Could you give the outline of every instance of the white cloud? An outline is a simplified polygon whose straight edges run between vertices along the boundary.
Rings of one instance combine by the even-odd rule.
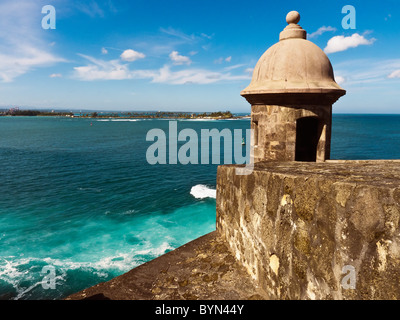
[[[104,80],[118,80],[131,79],[133,76],[131,72],[126,64],[121,64],[120,60],[114,60],[106,61],[98,59],[85,55],[79,54],[82,57],[90,61],[91,64],[84,66],[74,67],[74,73],[73,77],[79,80],[85,81]]]
[[[22,0],[18,1],[11,1],[3,0],[0,5],[0,79],[4,82],[12,82],[18,77],[40,67],[46,67],[61,62],[65,62],[65,60],[50,52],[54,42],[46,41],[45,35],[37,25],[37,16],[31,12],[41,12],[40,4],[35,1]]]
[[[107,61],[80,54],[79,55],[89,61],[89,64],[84,66],[75,67],[73,77],[76,79],[83,81],[108,80],[146,79],[148,79],[154,83],[161,83],[178,85],[191,83],[194,84],[207,84],[222,81],[250,80],[250,76],[247,74],[232,75],[228,70],[215,71],[204,69],[188,69],[175,71],[171,70],[171,66],[165,65],[159,69],[151,70],[130,70],[128,64],[122,64],[120,59]]]
[[[235,65],[229,66],[224,68],[223,70],[225,71],[229,71],[240,68],[244,66],[244,64],[237,64]]]
[[[342,62],[335,65],[335,72],[341,77],[345,79],[346,85],[348,87],[369,84],[376,84],[391,81],[387,79],[393,79],[400,76],[400,59],[356,59]],[[337,81],[339,77],[335,77]]]
[[[188,35],[180,31],[170,27],[167,29],[163,28],[159,28],[161,32],[173,37],[175,37],[185,41],[186,42],[192,42],[196,40],[197,38],[194,34]]]
[[[181,84],[208,84],[223,81],[247,80],[249,76],[245,75],[231,75],[230,73],[226,73],[214,71],[203,69],[189,69],[177,71],[171,71],[169,66],[164,66],[157,72],[151,74],[152,82],[158,83]]]
[[[189,70],[174,71],[176,72],[171,71],[169,66],[165,66],[160,69],[158,74],[154,76],[152,81],[158,83],[183,84],[192,83],[203,84],[212,83],[217,81],[222,77],[219,73],[206,70],[188,69]]]
[[[344,51],[350,48],[354,48],[359,46],[362,45],[370,45],[374,43],[376,39],[372,38],[371,39],[367,39],[362,35],[358,35],[360,34],[356,33],[351,36],[347,37],[341,36],[336,36],[332,38],[328,41],[327,45],[324,50],[324,52],[328,54],[331,53],[337,52]]]
[[[186,56],[178,55],[180,54],[176,51],[172,51],[169,56],[174,65],[180,65],[184,65],[182,64],[190,65],[192,62],[190,58]]]
[[[333,27],[329,26],[322,26],[316,31],[308,35],[308,37],[309,39],[314,38],[321,35],[326,32],[335,32],[337,29]]]
[[[245,71],[245,73],[249,75],[251,78],[252,74],[253,76],[254,68],[246,68]]]
[[[213,38],[214,34],[210,35],[204,34],[206,33],[201,33],[201,36],[210,40]]]
[[[96,18],[98,17],[103,18],[109,13],[116,13],[117,9],[116,8],[111,0],[101,0],[103,1],[95,0],[87,0],[85,1],[79,1],[73,2],[70,4],[74,7],[73,8],[91,17],[92,18]]]
[[[335,81],[340,85],[346,82],[346,79],[344,77],[340,76],[335,76]]]
[[[395,78],[400,78],[400,69],[398,70],[396,70],[392,72],[388,75],[388,78],[392,79]]]
[[[145,55],[142,53],[135,51],[131,49],[127,49],[122,53],[120,57],[124,61],[132,62],[139,59],[145,58]]]
[[[226,62],[231,62],[232,57],[230,56],[225,58],[223,57],[221,57],[215,60],[214,61],[215,64],[221,64],[225,61]]]
[[[103,47],[101,50],[101,53],[104,54],[108,54],[108,50],[107,49]]]
[[[91,2],[89,3],[78,2],[76,5],[77,9],[88,15],[93,18],[94,17],[98,16],[100,17],[104,17],[104,10],[101,8],[100,7],[97,2],[93,1],[89,1]]]
[[[54,74],[50,74],[49,77],[52,78],[61,78],[62,76],[62,74],[58,73],[52,73]]]
[[[37,48],[32,45],[28,44],[22,44],[18,47],[13,48],[13,53],[9,52],[6,54],[0,54],[0,77],[3,82],[10,82],[14,81],[17,77],[22,75],[38,67],[43,67],[52,65],[58,62],[63,62],[66,61],[53,55],[41,49]]]
[[[86,81],[103,80],[119,80],[130,79],[131,77],[126,67],[112,67],[109,69],[101,69],[101,67],[94,65],[87,65],[89,66],[76,67],[74,68],[75,72],[75,77],[80,80]]]
[[[201,48],[205,49],[205,46],[211,41],[206,37],[202,36],[199,34],[195,34],[185,33],[171,27],[166,28],[160,27],[158,30],[159,32],[155,34],[138,35],[130,40],[135,43],[136,49],[142,52],[146,52],[147,55],[152,57],[163,58],[164,55],[169,55],[173,51],[184,46],[190,48],[187,52],[186,56],[190,57],[199,52]]]

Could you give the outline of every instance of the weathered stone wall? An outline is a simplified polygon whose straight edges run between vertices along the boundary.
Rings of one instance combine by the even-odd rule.
[[[219,166],[217,178],[217,230],[227,241],[233,254],[271,298],[280,299],[400,299],[400,233],[399,229],[400,207],[400,161],[331,161],[326,163],[275,162],[259,162],[251,175],[235,175],[235,166]]]
[[[268,160],[291,161],[295,160],[296,136],[296,121],[301,118],[309,117],[313,117],[317,118],[319,122],[318,135],[318,144],[316,158],[317,161],[324,161],[330,157],[331,126],[332,110],[331,105],[295,105],[291,106],[273,105],[253,105],[251,115],[251,127],[254,133],[254,162]]]

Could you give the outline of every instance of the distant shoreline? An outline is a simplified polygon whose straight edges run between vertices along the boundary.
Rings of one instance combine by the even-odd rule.
[[[11,110],[0,112],[0,116],[16,117],[20,116],[41,117],[62,117],[75,118],[98,119],[168,119],[191,120],[195,119],[208,120],[217,120],[240,119],[250,119],[249,115],[240,116],[232,114],[230,111],[221,112],[201,113],[177,112],[123,112],[119,113],[91,112],[63,112],[31,110]]]

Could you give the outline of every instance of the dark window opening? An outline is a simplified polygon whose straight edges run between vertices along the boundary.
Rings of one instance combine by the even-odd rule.
[[[303,161],[316,162],[317,150],[320,135],[319,130],[319,123],[318,118],[314,117],[305,117],[297,120],[296,131],[296,142],[295,161]]]
[[[253,137],[254,141],[254,146],[257,146],[258,144],[258,121],[253,121],[253,131],[254,139]]]

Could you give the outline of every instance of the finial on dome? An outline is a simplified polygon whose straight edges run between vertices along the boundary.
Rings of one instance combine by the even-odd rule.
[[[286,22],[289,24],[297,24],[300,20],[300,14],[296,11],[292,11],[288,13],[286,17]]]
[[[300,20],[300,14],[296,11],[292,11],[288,13],[286,17],[286,21],[288,24],[284,30],[280,33],[280,40],[293,39],[293,38],[302,39],[306,39],[306,35],[307,35],[306,31],[299,26],[298,23]]]

